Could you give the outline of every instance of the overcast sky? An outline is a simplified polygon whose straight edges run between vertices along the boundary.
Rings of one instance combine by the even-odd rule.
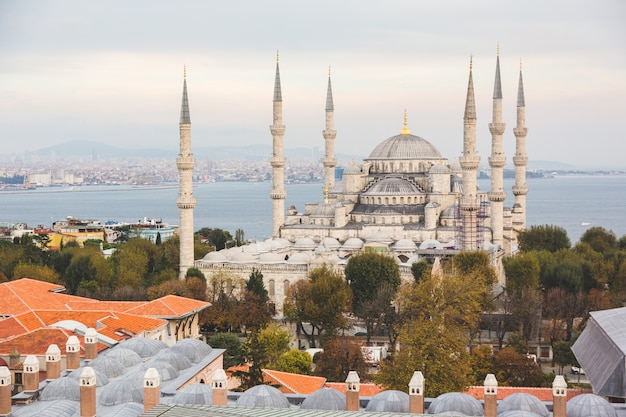
[[[523,63],[528,130],[527,153],[530,159],[560,161],[578,165],[626,168],[626,3],[622,0],[529,0],[523,1],[469,0],[325,0],[201,1],[119,0],[97,1],[73,0],[0,0],[0,154],[25,152],[71,140],[92,140],[122,147],[171,149],[174,157],[178,149],[178,127],[184,64],[187,68],[193,147],[271,143],[272,101],[276,53],[279,49],[286,147],[317,146],[323,152],[324,109],[329,65],[331,69],[335,110],[336,152],[366,155],[381,141],[400,132],[405,108],[411,133],[429,140],[452,162],[462,151],[463,115],[470,58],[473,54],[474,84],[477,104],[478,146],[482,164],[487,164],[491,138],[487,125],[490,121],[497,45],[500,49],[507,162],[511,163],[515,148],[513,132],[520,59]]]

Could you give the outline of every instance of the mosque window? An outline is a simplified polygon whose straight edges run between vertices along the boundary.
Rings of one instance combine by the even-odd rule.
[[[290,282],[287,280],[286,279],[283,283],[284,290],[284,294],[287,294],[288,290],[289,290]]]
[[[404,204],[404,197],[400,197],[400,204]]]
[[[389,204],[389,198],[387,197],[385,197],[385,203],[386,205]]]
[[[274,296],[275,294],[275,281],[273,280],[269,280],[268,284],[269,290],[268,288],[269,296]]]
[[[393,197],[392,200],[392,202],[395,206],[396,202],[396,197]]]

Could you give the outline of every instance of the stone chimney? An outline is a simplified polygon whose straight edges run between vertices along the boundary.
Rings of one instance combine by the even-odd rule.
[[[160,376],[155,368],[148,368],[144,376],[144,412],[148,411],[160,403]]]
[[[60,370],[61,352],[59,348],[56,344],[50,344],[46,352],[46,379],[49,381],[56,379],[60,377]]]
[[[4,366],[0,366],[0,416],[7,416],[11,414],[12,406],[12,395],[11,388],[12,382],[11,373],[8,367]]]
[[[409,413],[414,414],[424,414],[424,390],[425,384],[423,375],[421,371],[415,371],[409,383]]]
[[[360,409],[359,390],[360,392],[360,379],[356,371],[350,371],[345,382],[346,382],[346,411],[359,411]]]
[[[80,417],[96,417],[96,375],[94,369],[88,366],[85,366],[82,371],[79,377],[80,397]]]
[[[9,366],[13,366],[17,365],[20,361],[20,354],[16,348],[14,347],[11,352],[9,356]]]
[[[38,390],[39,386],[39,362],[35,355],[28,355],[25,360],[23,366],[23,386],[25,392],[34,392]]]
[[[78,339],[75,335],[71,335],[68,339],[66,343],[66,369],[70,371],[80,368],[80,343]]]
[[[88,328],[85,333],[84,337],[85,355],[85,360],[90,361],[96,358],[98,353],[97,352],[97,344],[98,334],[94,328]]]
[[[226,374],[224,370],[220,368],[215,371],[212,378],[212,395],[213,405],[222,406],[227,406],[227,378]]]
[[[497,396],[498,382],[494,374],[488,374],[485,379],[484,384],[484,417],[497,417]]]
[[[553,417],[566,417],[567,390],[567,385],[562,375],[557,375],[554,380],[552,385],[553,391]]]

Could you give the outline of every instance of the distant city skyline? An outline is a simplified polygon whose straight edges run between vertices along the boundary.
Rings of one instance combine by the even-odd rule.
[[[584,167],[625,167],[626,141],[621,122],[626,111],[626,27],[626,4],[618,0],[602,0],[593,4],[582,0],[545,2],[449,1],[332,2],[325,0],[304,4],[282,0],[242,3],[188,1],[173,3],[164,1],[106,2],[11,0],[0,3],[0,49],[4,59],[0,72],[0,138],[3,144],[2,154],[30,151],[73,140],[89,140],[126,148],[159,148],[178,152],[178,123],[184,64],[187,68],[193,147],[271,144],[272,98],[276,51],[280,53],[286,148],[323,148],[324,106],[329,65],[333,84],[337,153],[368,155],[377,144],[400,131],[405,108],[411,132],[432,142],[451,163],[461,154],[462,121],[470,54],[472,58],[477,107],[478,147],[481,163],[486,165],[491,147],[489,129],[497,44],[500,48],[503,96],[505,155],[509,164],[513,156],[517,80],[522,59],[527,111],[527,152],[530,160],[552,160]]]

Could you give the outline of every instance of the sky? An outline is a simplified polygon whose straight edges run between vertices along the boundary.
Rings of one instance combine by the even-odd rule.
[[[69,0],[0,0],[0,154],[19,154],[72,140],[88,140],[125,148],[160,148],[177,154],[179,118],[184,66],[187,71],[193,147],[271,144],[272,102],[276,55],[279,51],[286,148],[317,146],[323,154],[324,107],[330,67],[335,111],[336,152],[367,156],[377,144],[401,131],[405,109],[410,131],[434,144],[451,162],[462,153],[463,115],[471,55],[477,110],[478,151],[485,166],[492,148],[488,127],[491,117],[496,54],[499,45],[503,95],[504,151],[509,164],[515,152],[516,95],[521,61],[526,102],[527,154],[530,160],[553,160],[578,166],[626,169],[626,3],[622,0],[515,0],[316,0],[212,1],[117,0],[99,1]]]

